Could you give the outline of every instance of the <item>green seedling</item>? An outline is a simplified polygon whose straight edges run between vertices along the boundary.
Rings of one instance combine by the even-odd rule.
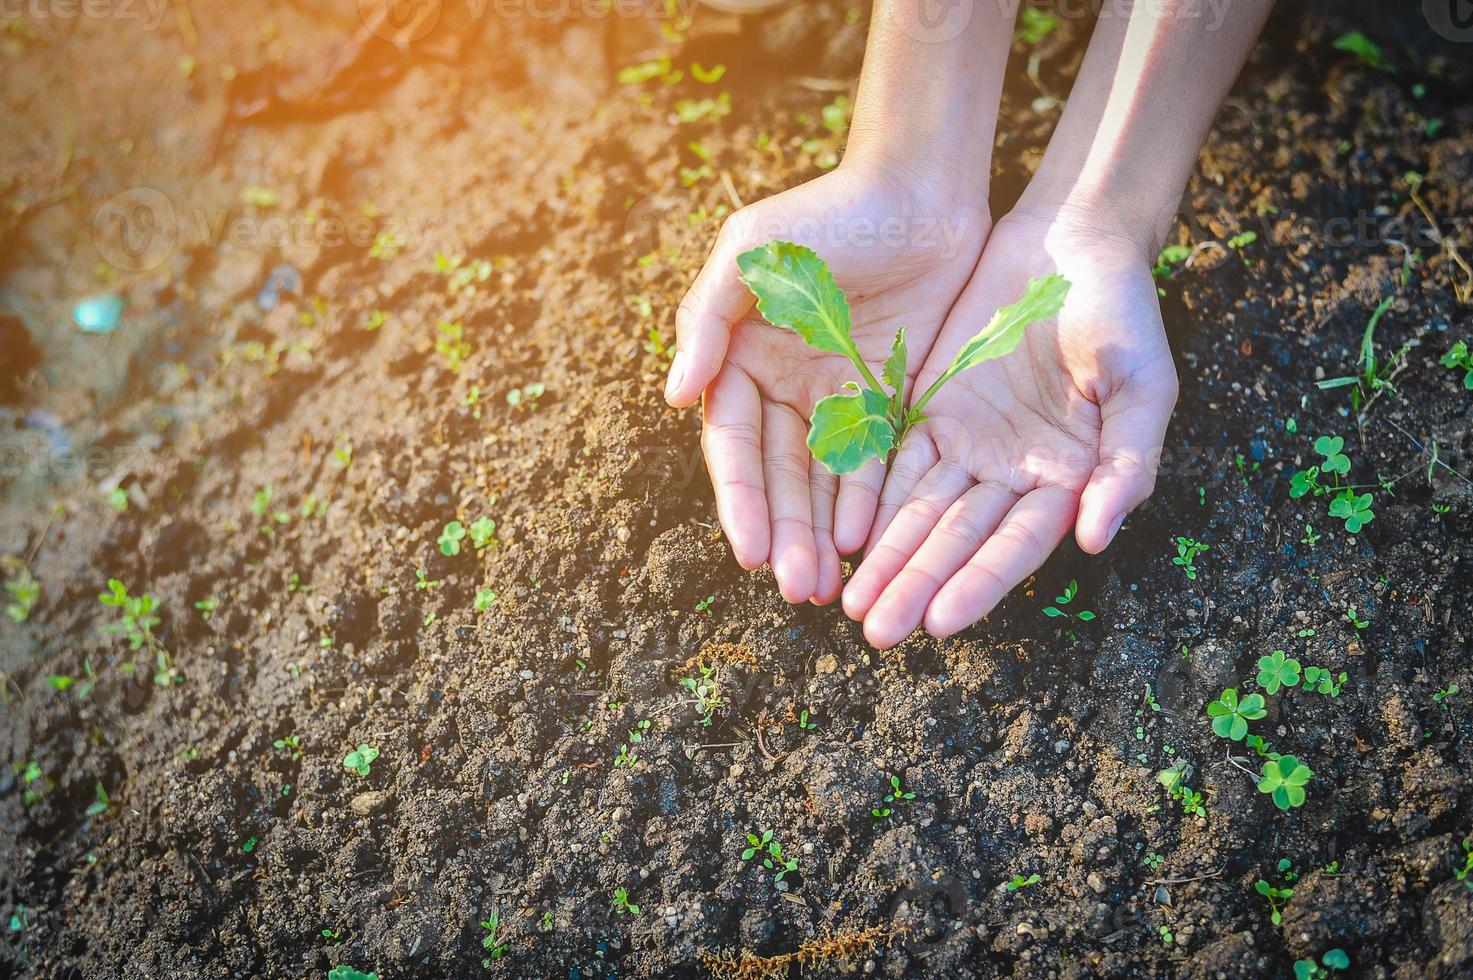
[[[774,837],[773,831],[765,830],[760,836],[752,833],[746,835],[747,845],[742,852],[742,860],[751,860],[760,858],[763,867],[774,872],[773,882],[781,882],[787,874],[797,870],[800,864],[796,858],[784,858],[781,845]]]
[[[472,545],[478,552],[496,543],[497,524],[493,519],[484,516],[470,523],[469,529]]]
[[[1448,710],[1447,703],[1454,695],[1458,694],[1460,689],[1458,685],[1454,683],[1447,686],[1435,692],[1432,696],[1432,700],[1445,710]]]
[[[702,717],[699,723],[707,728],[711,725],[714,715],[724,704],[720,694],[716,666],[702,666],[700,670],[700,676],[681,678],[681,686],[692,692]]]
[[[1057,14],[1030,6],[1025,6],[1020,11],[1020,22],[1014,34],[1014,40],[1030,47],[1035,46],[1055,32],[1062,22]]]
[[[1258,662],[1259,671],[1256,679],[1259,686],[1269,695],[1275,694],[1283,687],[1291,688],[1299,685],[1301,674],[1301,665],[1298,660],[1286,656],[1284,650],[1275,650],[1272,655],[1261,657]]]
[[[1464,839],[1461,844],[1464,854],[1464,862],[1462,867],[1454,872],[1455,879],[1463,882],[1469,890],[1473,890],[1473,840]]]
[[[1166,860],[1165,856],[1153,851],[1147,853],[1143,860],[1144,864],[1153,871],[1159,870]]]
[[[488,919],[480,921],[480,925],[486,932],[481,943],[488,953],[482,963],[483,967],[489,969],[494,962],[501,959],[507,953],[507,944],[500,936],[500,918],[498,914],[490,914]]]
[[[5,590],[11,598],[6,607],[7,616],[14,622],[21,623],[28,619],[40,596],[40,585],[23,564],[12,560],[7,562],[7,568],[14,562],[14,571],[12,576],[5,584]]]
[[[1240,741],[1248,734],[1248,722],[1266,717],[1265,698],[1256,692],[1240,699],[1236,689],[1228,688],[1222,692],[1219,698],[1206,706],[1206,714],[1212,718],[1211,726],[1214,733],[1222,738]]]
[[[1294,888],[1277,888],[1261,878],[1255,882],[1255,891],[1267,900],[1270,908],[1270,917],[1274,926],[1280,926],[1282,919],[1281,905],[1294,895]]]
[[[457,556],[461,550],[461,543],[468,533],[465,527],[459,520],[452,520],[444,525],[437,541],[441,553],[446,556]]]
[[[429,579],[426,571],[423,567],[416,569],[416,583],[415,588],[419,590],[428,591],[438,588],[443,584],[443,580],[433,580]]]
[[[90,817],[99,816],[108,812],[112,805],[111,798],[100,780],[95,783],[95,800],[85,809],[85,816]]]
[[[1074,612],[1067,611],[1058,607],[1068,605],[1077,597],[1078,585],[1076,580],[1071,580],[1061,594],[1054,598],[1055,605],[1046,606],[1043,610],[1044,615],[1050,618],[1058,618],[1062,617],[1085,622],[1093,621],[1097,616],[1093,611],[1081,610]]]
[[[378,973],[365,973],[347,965],[340,964],[332,969],[327,976],[327,980],[379,980]]]
[[[498,593],[494,590],[487,588],[483,588],[477,591],[473,601],[473,607],[476,612],[484,612],[489,610],[496,602],[498,598]]]
[[[449,370],[453,373],[458,374],[464,361],[471,353],[471,347],[464,337],[463,325],[459,322],[439,321],[436,325],[437,336],[434,345],[435,352],[443,357]]]
[[[343,767],[364,777],[369,775],[372,762],[378,758],[380,753],[377,748],[366,743],[360,743],[357,748],[346,754],[342,761]]]
[[[1016,874],[1012,879],[1004,883],[1005,889],[1009,892],[1016,892],[1025,887],[1038,883],[1041,879],[1039,874],[1033,873],[1026,877],[1020,874]]]
[[[661,370],[668,370],[668,362],[673,356],[673,352],[659,328],[652,325],[648,330],[646,339],[642,346],[644,350],[660,359],[661,363]]]
[[[1357,606],[1353,604],[1348,606],[1345,615],[1356,630],[1361,631],[1369,627],[1370,623],[1369,619],[1363,619],[1358,611]]]
[[[1070,286],[1067,280],[1056,274],[1031,280],[1020,300],[997,311],[983,329],[964,345],[942,375],[907,408],[904,387],[908,353],[903,326],[897,334],[881,370],[884,384],[864,361],[853,338],[849,303],[823,260],[808,247],[776,239],[740,255],[737,260],[742,280],[756,297],[758,310],[772,325],[795,332],[814,350],[847,357],[866,386],[847,381],[844,386],[850,393],[829,395],[819,400],[813,410],[807,444],[813,456],[834,474],[850,473],[872,460],[887,461],[890,452],[901,445],[908,430],[925,419],[924,407],[947,382],[969,368],[1006,355],[1015,349],[1028,325],[1057,316]]]
[[[1185,262],[1192,255],[1192,246],[1179,244],[1172,244],[1164,247],[1160,252],[1155,266],[1152,271],[1153,278],[1164,279],[1170,276],[1173,268]]]
[[[1348,969],[1351,961],[1347,953],[1339,947],[1324,952],[1318,964],[1312,957],[1296,960],[1293,967],[1295,980],[1328,980],[1331,970],[1340,971]]]
[[[204,599],[193,602],[193,607],[199,612],[202,620],[208,622],[219,607],[219,599],[214,596],[210,596]]]
[[[1356,494],[1352,488],[1344,488],[1331,502],[1328,509],[1329,516],[1343,520],[1347,533],[1357,533],[1376,516],[1372,510],[1374,501],[1372,493]]]
[[[1325,389],[1353,386],[1352,407],[1359,417],[1363,417],[1373,401],[1384,391],[1392,388],[1392,380],[1406,367],[1406,357],[1411,345],[1405,345],[1384,364],[1378,361],[1375,345],[1375,332],[1382,318],[1394,302],[1394,296],[1387,296],[1379,303],[1370,318],[1363,334],[1357,362],[1360,371],[1359,375],[1341,376],[1316,382],[1318,388]]]
[[[157,644],[151,629],[162,621],[154,614],[158,607],[157,598],[147,593],[136,597],[129,594],[127,587],[120,580],[113,578],[108,581],[108,591],[99,595],[99,600],[103,605],[120,609],[118,622],[102,626],[104,632],[122,635],[127,639],[130,649],[137,650],[146,646],[151,649]]]
[[[273,741],[274,748],[285,753],[291,761],[299,761],[302,757],[302,741],[299,735],[287,735]]]
[[[1291,870],[1293,866],[1292,861],[1286,857],[1280,859],[1277,863],[1276,868],[1286,882],[1291,882],[1296,881],[1299,877],[1298,873]]]
[[[628,735],[630,744],[637,744],[643,741],[650,731],[651,723],[648,719],[637,721],[634,727],[630,729]]]
[[[1334,495],[1328,509],[1329,516],[1344,520],[1346,532],[1357,533],[1374,518],[1372,493],[1357,494],[1354,486],[1342,484],[1341,478],[1349,475],[1350,458],[1343,453],[1344,439],[1338,436],[1322,436],[1314,441],[1314,450],[1321,458],[1321,462],[1294,473],[1291,478],[1289,494],[1292,499],[1298,499],[1311,494],[1315,496]],[[1306,525],[1307,535],[1303,543],[1312,544],[1319,539],[1319,534],[1308,540],[1313,530]],[[1320,477],[1328,473],[1334,481],[1329,486],[1319,483]]]
[[[628,914],[637,917],[641,914],[639,906],[631,902],[626,888],[620,887],[615,890],[613,897],[613,905],[618,914]]]
[[[898,776],[893,774],[888,774],[890,788],[881,803],[871,808],[871,816],[877,829],[892,813],[894,804],[915,800],[915,793],[904,789]]]
[[[23,800],[24,805],[29,807],[40,801],[55,785],[53,780],[45,776],[39,764],[34,759],[23,763],[17,763],[11,768],[19,776],[24,787]]]
[[[798,723],[800,730],[807,731],[812,731],[818,728],[818,723],[809,721],[809,711],[805,709],[799,713]]]
[[[1332,46],[1337,50],[1354,55],[1359,63],[1373,69],[1393,74],[1395,70],[1384,58],[1379,47],[1363,33],[1359,31],[1353,31],[1337,37]]]
[[[717,598],[715,595],[709,595],[695,604],[695,612],[701,613],[709,617],[711,615],[710,610]]]
[[[434,259],[435,269],[446,277],[447,292],[452,296],[463,292],[470,297],[477,294],[477,284],[485,282],[493,272],[493,265],[488,259],[473,259],[467,262],[462,255],[449,255],[437,252]]]
[[[614,768],[626,768],[631,769],[637,764],[639,757],[636,751],[632,749],[629,744],[625,743],[620,746],[614,762]]]
[[[1172,563],[1182,568],[1187,578],[1194,581],[1197,577],[1197,570],[1194,563],[1197,556],[1210,550],[1210,546],[1190,538],[1178,536],[1175,540],[1177,555],[1171,559]]]
[[[524,405],[530,409],[535,409],[539,399],[545,394],[545,385],[540,382],[531,382],[519,387],[512,388],[505,396],[506,403],[513,408]]]
[[[256,491],[252,498],[250,512],[262,522],[261,533],[274,541],[276,532],[275,525],[284,525],[290,523],[291,515],[289,511],[273,509],[272,504],[274,493],[272,485],[266,484]]]
[[[96,685],[98,678],[88,657],[83,663],[84,677],[80,679],[65,675],[48,675],[47,680],[48,685],[58,692],[72,691],[73,695],[80,700],[88,699]]]
[[[1462,383],[1465,389],[1473,391],[1473,356],[1466,341],[1458,340],[1440,359],[1440,364],[1447,368],[1465,371]]]
[[[1344,671],[1335,676],[1328,668],[1314,666],[1306,666],[1303,673],[1303,689],[1331,697],[1337,697],[1342,693],[1343,685],[1348,681],[1348,675]]]
[[[1262,766],[1262,777],[1258,785],[1258,790],[1269,795],[1278,808],[1286,811],[1303,805],[1306,798],[1305,787],[1313,776],[1313,772],[1293,756],[1285,755],[1277,758],[1269,758]]]
[[[1181,805],[1184,813],[1190,815],[1205,816],[1202,793],[1191,790],[1186,784],[1192,772],[1191,764],[1179,760],[1157,774],[1158,783],[1165,789],[1170,797]]]

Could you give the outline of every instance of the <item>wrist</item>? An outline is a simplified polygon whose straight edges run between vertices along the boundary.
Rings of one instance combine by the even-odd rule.
[[[1070,182],[1034,179],[1008,217],[1028,221],[1044,221],[1059,235],[1081,243],[1108,243],[1134,254],[1147,264],[1154,262],[1180,209],[1180,197],[1145,191],[1133,182],[1098,180],[1082,175]]]

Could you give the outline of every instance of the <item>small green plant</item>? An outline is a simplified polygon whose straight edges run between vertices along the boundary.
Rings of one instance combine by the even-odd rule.
[[[262,522],[260,530],[262,534],[274,541],[276,533],[275,526],[289,524],[292,516],[289,511],[273,509],[272,504],[274,493],[272,484],[266,484],[254,493],[250,506],[251,513]]]
[[[797,858],[785,858],[780,843],[774,839],[773,830],[765,830],[759,835],[751,833],[746,834],[747,845],[741,853],[743,860],[760,859],[763,867],[774,872],[773,878],[774,882],[781,882],[787,874],[798,870],[799,864]]]
[[[1344,950],[1338,947],[1324,952],[1318,964],[1312,957],[1296,960],[1293,967],[1295,980],[1328,980],[1331,970],[1342,971],[1350,967],[1350,958]]]
[[[100,780],[95,783],[95,800],[85,809],[85,816],[94,817],[107,813],[112,805],[110,796]]]
[[[1175,938],[1171,929],[1168,925],[1164,924],[1158,927],[1158,934],[1163,944],[1169,946],[1173,944]]]
[[[1171,798],[1180,804],[1185,814],[1192,815],[1205,816],[1202,793],[1191,790],[1187,783],[1192,771],[1190,764],[1179,759],[1168,768],[1158,772],[1157,779]]]
[[[1016,892],[1028,886],[1038,883],[1041,879],[1039,874],[1033,873],[1025,877],[1020,874],[1015,874],[1012,879],[1004,883],[1005,889],[1009,892]]]
[[[1153,871],[1159,870],[1166,858],[1162,855],[1153,851],[1147,853],[1142,862]]]
[[[871,808],[871,816],[877,829],[893,812],[893,805],[915,799],[915,793],[904,789],[898,775],[888,774],[889,789],[882,801]]]
[[[1298,686],[1301,676],[1301,665],[1298,660],[1286,656],[1284,650],[1276,650],[1270,655],[1261,657],[1258,662],[1257,684],[1269,695],[1275,694],[1282,688],[1292,688]]]
[[[636,751],[632,749],[628,743],[623,743],[620,747],[615,759],[614,764],[615,768],[626,768],[631,769],[637,764],[639,757]]]
[[[437,336],[434,345],[435,352],[443,357],[449,370],[453,373],[458,374],[464,361],[471,353],[471,347],[464,337],[463,325],[459,322],[449,322],[441,320],[436,325]]]
[[[1177,555],[1171,559],[1172,564],[1182,568],[1188,580],[1195,580],[1197,576],[1197,570],[1194,563],[1197,556],[1210,550],[1210,546],[1197,541],[1191,538],[1178,536],[1175,540]]]
[[[1349,457],[1343,451],[1344,441],[1343,437],[1322,435],[1314,441],[1314,450],[1321,458],[1321,462],[1294,473],[1291,478],[1289,495],[1293,500],[1309,495],[1320,496],[1333,495],[1328,510],[1329,516],[1344,520],[1346,532],[1357,533],[1374,518],[1372,493],[1356,494],[1356,487],[1342,484],[1341,477],[1347,477],[1351,465]],[[1319,482],[1320,477],[1328,473],[1333,479],[1333,484],[1326,486]],[[1307,525],[1306,532],[1313,533]]]
[[[1071,604],[1078,594],[1078,585],[1076,580],[1071,580],[1060,595],[1054,596],[1055,605],[1046,606],[1043,610],[1045,616],[1051,618],[1065,618],[1072,621],[1087,622],[1093,621],[1096,617],[1095,612],[1088,610],[1070,611],[1060,608]],[[1073,634],[1071,629],[1070,634],[1072,639]]]
[[[340,964],[332,969],[327,976],[327,980],[379,980],[378,974],[362,972],[350,966]]]
[[[302,757],[302,741],[300,735],[287,735],[273,741],[274,748],[285,753],[291,761],[299,761]]]
[[[346,754],[342,761],[343,767],[364,777],[369,775],[372,762],[378,758],[380,754],[379,750],[375,747],[366,743],[360,743],[357,748]]]
[[[817,723],[809,720],[810,713],[807,709],[803,709],[800,713],[798,719],[798,723],[800,730],[807,731],[812,731],[818,728]]]
[[[1386,62],[1379,47],[1362,32],[1353,31],[1337,37],[1332,46],[1337,50],[1354,55],[1359,63],[1367,67],[1394,74],[1394,68]]]
[[[627,891],[624,887],[620,887],[615,890],[613,897],[613,906],[618,914],[628,914],[637,917],[641,914],[639,906],[631,902]]]
[[[208,622],[219,607],[220,602],[216,596],[209,596],[204,599],[193,602],[193,607],[199,612],[202,620]]]
[[[1469,890],[1473,890],[1473,840],[1464,839],[1461,843],[1464,854],[1462,867],[1454,872],[1455,879],[1463,882]]]
[[[1212,718],[1211,726],[1214,733],[1222,738],[1240,741],[1248,734],[1248,722],[1266,717],[1265,698],[1255,692],[1240,699],[1236,688],[1227,688],[1217,699],[1206,706],[1206,714]]]
[[[1026,326],[1058,315],[1070,286],[1067,280],[1056,274],[1030,280],[1020,300],[997,311],[987,325],[963,347],[940,377],[907,408],[904,386],[908,354],[904,327],[897,334],[882,368],[883,385],[860,355],[852,334],[850,306],[823,259],[806,246],[775,240],[737,256],[741,279],[756,298],[758,310],[771,325],[793,331],[815,350],[847,357],[866,386],[846,381],[847,393],[829,395],[819,400],[813,410],[807,444],[813,456],[834,474],[851,473],[870,460],[886,461],[891,451],[901,445],[908,430],[924,419],[924,407],[947,382],[970,367],[1007,355],[1020,343]]]
[[[482,588],[477,591],[473,601],[473,607],[476,612],[484,612],[489,610],[496,602],[498,598],[498,594],[495,590],[488,588]]]
[[[1331,500],[1328,510],[1329,516],[1343,520],[1346,532],[1355,534],[1376,517],[1373,510],[1374,499],[1371,493],[1358,494],[1351,488],[1344,488]]]
[[[449,255],[437,252],[434,259],[435,269],[446,277],[447,292],[452,296],[463,292],[469,296],[475,296],[477,292],[477,284],[485,282],[493,272],[493,265],[488,259],[472,259],[467,262],[462,255]]]
[[[1290,887],[1281,888],[1273,886],[1266,880],[1260,879],[1255,882],[1255,891],[1267,899],[1269,905],[1271,922],[1276,926],[1280,925],[1282,920],[1281,905],[1294,895],[1294,889]]]
[[[1435,692],[1432,696],[1432,700],[1446,711],[1448,702],[1453,696],[1459,693],[1459,685],[1453,683]]]
[[[416,570],[416,583],[415,588],[419,590],[426,591],[437,589],[443,584],[443,580],[430,580],[425,569],[421,567]]]
[[[461,550],[461,542],[468,535],[465,527],[459,520],[452,520],[444,525],[437,541],[441,553],[446,556],[457,556]]]
[[[494,962],[501,959],[507,953],[507,943],[500,937],[500,915],[492,913],[487,919],[480,922],[480,926],[487,932],[481,941],[488,955],[483,959],[482,966],[488,970]]]
[[[152,649],[157,643],[151,629],[162,621],[154,614],[158,607],[157,599],[148,593],[135,597],[131,595],[123,582],[114,578],[107,581],[108,591],[99,595],[99,600],[103,605],[120,609],[118,622],[102,626],[103,631],[124,636],[127,640],[131,649],[136,650],[146,646]]]
[[[1370,620],[1361,618],[1356,605],[1352,604],[1347,607],[1345,615],[1357,631],[1362,631],[1370,626]]]
[[[493,519],[484,516],[470,523],[469,529],[472,545],[478,552],[495,543],[496,539],[497,524]]]
[[[1331,697],[1338,697],[1342,692],[1343,686],[1348,679],[1347,673],[1342,672],[1335,676],[1328,668],[1314,666],[1305,666],[1303,676],[1303,689]]]
[[[680,679],[681,686],[690,691],[695,699],[701,715],[700,724],[709,728],[715,713],[724,705],[720,694],[716,666],[701,666],[699,677],[688,677]]]
[[[5,589],[11,598],[6,607],[7,616],[16,623],[22,623],[28,619],[40,596],[40,586],[23,563],[15,561],[13,575],[5,584]],[[7,568],[12,564],[8,560]]]
[[[1313,771],[1290,754],[1275,758],[1270,758],[1263,763],[1258,789],[1262,793],[1268,794],[1277,808],[1284,811],[1302,806],[1306,799],[1305,787],[1313,776]]]
[[[1473,356],[1466,341],[1458,340],[1440,359],[1441,365],[1447,368],[1461,370],[1465,372],[1463,379],[1463,387],[1468,390],[1473,391]]]
[[[545,393],[545,384],[539,381],[534,381],[508,391],[505,397],[506,403],[513,408],[525,405],[528,409],[535,409],[540,399]]]

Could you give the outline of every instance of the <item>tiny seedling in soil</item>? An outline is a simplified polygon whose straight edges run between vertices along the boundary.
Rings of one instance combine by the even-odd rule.
[[[618,914],[627,914],[638,917],[641,913],[639,906],[631,902],[625,888],[619,886],[613,894],[613,905]]]
[[[1004,883],[1004,886],[1008,892],[1016,892],[1025,887],[1038,883],[1041,879],[1039,874],[1033,873],[1026,877],[1020,874],[1016,874],[1012,879]]]
[[[1473,391],[1473,356],[1470,352],[1467,342],[1459,340],[1439,359],[1443,367],[1465,371],[1462,382],[1465,389]]]
[[[378,973],[365,973],[347,965],[338,965],[328,973],[327,980],[379,980]]]
[[[1166,859],[1163,855],[1155,852],[1148,852],[1143,861],[1150,869],[1154,871],[1160,868]]]
[[[299,735],[288,735],[277,739],[273,743],[274,748],[287,754],[291,761],[299,761],[302,757],[302,741]]]
[[[1313,776],[1313,772],[1293,756],[1286,755],[1276,758],[1270,758],[1263,763],[1258,790],[1269,795],[1276,806],[1282,811],[1302,806],[1306,798],[1305,786]]]
[[[1355,604],[1348,605],[1345,615],[1357,631],[1362,631],[1369,627],[1370,623],[1369,619],[1362,619]]]
[[[355,772],[364,777],[369,776],[371,764],[380,754],[378,749],[366,743],[360,743],[357,748],[346,754],[342,762],[344,768]]]
[[[1210,546],[1199,542],[1191,538],[1178,536],[1175,540],[1177,555],[1171,559],[1172,563],[1182,568],[1187,578],[1191,580],[1197,579],[1197,570],[1194,563],[1197,556],[1210,550]]]
[[[748,846],[744,848],[741,855],[743,860],[760,859],[764,868],[774,872],[773,882],[781,882],[787,874],[798,870],[799,863],[796,858],[784,858],[781,845],[774,837],[773,831],[765,830],[760,836],[749,832],[746,836]]]
[[[1172,799],[1180,803],[1185,814],[1191,815],[1206,816],[1201,793],[1192,790],[1185,784],[1191,773],[1191,765],[1183,761],[1179,760],[1170,767],[1158,773],[1157,779]]]
[[[1461,869],[1455,870],[1454,875],[1456,880],[1462,881],[1469,890],[1473,890],[1473,840],[1464,839],[1461,843],[1464,854],[1464,863]]]
[[[522,386],[513,388],[505,396],[506,403],[513,408],[525,405],[529,409],[535,409],[539,399],[545,394],[545,385],[541,382],[531,382]]]
[[[800,729],[806,731],[812,731],[817,729],[818,725],[814,722],[810,722],[809,717],[809,711],[805,709],[799,713],[798,724]]]
[[[28,569],[21,565],[15,571],[13,576],[4,584],[11,601],[6,605],[6,613],[11,620],[17,623],[26,622],[40,596],[40,585],[31,575]]]
[[[261,533],[273,540],[275,539],[275,525],[284,525],[291,522],[291,514],[287,511],[273,509],[272,504],[274,493],[272,485],[266,484],[254,493],[250,507],[251,513],[262,522]]]
[[[444,525],[437,541],[441,553],[446,556],[457,556],[461,550],[461,542],[468,535],[465,527],[459,520],[452,520]]]
[[[710,610],[717,597],[714,595],[709,595],[695,604],[695,611],[703,614],[707,616],[711,615]]]
[[[813,410],[807,444],[814,457],[836,475],[853,472],[870,460],[886,461],[891,451],[899,447],[909,429],[924,420],[924,407],[949,380],[971,367],[1010,354],[1019,343],[1027,325],[1057,316],[1070,286],[1067,280],[1056,274],[1030,280],[1020,300],[997,311],[987,325],[963,346],[944,373],[907,408],[904,386],[908,353],[903,326],[897,334],[881,370],[882,383],[863,359],[853,338],[849,303],[825,263],[811,248],[775,239],[736,258],[743,281],[756,298],[758,310],[770,324],[796,333],[815,350],[847,357],[866,386],[845,382],[848,392],[820,398]]]
[[[490,609],[494,605],[498,598],[498,593],[494,590],[487,588],[482,588],[476,593],[473,603],[473,607],[476,612],[484,612]]]
[[[86,816],[91,817],[98,816],[106,813],[112,807],[112,801],[101,781],[96,781],[94,802],[88,805],[85,811]]]
[[[915,800],[915,792],[904,790],[899,777],[891,773],[888,777],[890,788],[881,803],[871,808],[871,816],[874,821],[874,825],[877,829],[893,812],[892,805],[901,802]]]
[[[700,723],[704,726],[709,727],[716,711],[720,709],[723,704],[716,675],[717,668],[710,666],[702,666],[699,677],[687,677],[680,680],[681,686],[690,691],[694,697],[702,717]]]
[[[200,612],[202,620],[208,622],[219,607],[219,601],[217,597],[211,596],[193,603],[193,607]]]
[[[625,768],[632,769],[638,761],[639,756],[636,751],[632,750],[629,744],[626,743],[621,745],[614,762],[614,768]]]
[[[1328,668],[1307,665],[1304,669],[1303,678],[1303,689],[1334,698],[1340,696],[1344,684],[1348,679],[1347,673],[1342,672],[1335,676]]]
[[[427,591],[435,589],[439,587],[443,584],[443,580],[433,580],[429,579],[426,571],[423,567],[416,570],[416,589]]]
[[[1158,927],[1158,933],[1163,945],[1173,945],[1175,937],[1169,926],[1164,924]]]
[[[1281,688],[1292,688],[1298,686],[1301,676],[1301,665],[1298,660],[1286,656],[1284,650],[1275,650],[1272,655],[1261,657],[1258,662],[1258,674],[1256,679],[1258,686],[1270,695],[1276,694]]]
[[[1354,55],[1359,63],[1367,67],[1394,74],[1396,70],[1385,59],[1379,47],[1362,32],[1352,31],[1337,38],[1332,45],[1336,50]]]
[[[1448,710],[1448,702],[1454,695],[1458,694],[1460,689],[1457,684],[1449,684],[1448,686],[1437,691],[1432,696],[1432,700],[1437,704],[1441,706],[1444,710]]]
[[[439,321],[436,325],[437,335],[434,346],[435,352],[443,357],[449,370],[453,373],[459,374],[463,361],[471,354],[470,344],[464,340],[463,325],[459,322]]]
[[[1327,379],[1316,382],[1318,389],[1329,389],[1352,386],[1352,408],[1362,420],[1371,404],[1384,390],[1392,388],[1392,379],[1404,369],[1410,345],[1405,345],[1385,363],[1379,362],[1376,354],[1375,333],[1382,318],[1394,302],[1394,296],[1387,296],[1379,303],[1369,319],[1363,335],[1357,362],[1360,374]]]
[[[1312,957],[1296,960],[1293,967],[1295,980],[1328,980],[1331,970],[1342,971],[1350,967],[1350,958],[1344,950],[1338,947],[1324,952],[1318,964]]]
[[[1235,688],[1227,688],[1217,699],[1206,706],[1206,714],[1212,718],[1211,726],[1214,733],[1222,738],[1240,741],[1248,734],[1248,722],[1266,717],[1265,698],[1256,692],[1240,699]]]
[[[1070,604],[1077,597],[1078,585],[1076,580],[1071,580],[1061,594],[1054,598],[1055,605],[1046,606],[1043,610],[1044,615],[1050,618],[1063,618],[1085,622],[1093,621],[1096,617],[1095,612],[1088,610],[1081,610],[1074,612],[1061,608]],[[1070,634],[1072,640],[1073,634],[1071,629]]]
[[[1254,886],[1257,893],[1266,898],[1269,904],[1271,920],[1274,926],[1280,925],[1282,920],[1281,905],[1294,895],[1294,888],[1277,888],[1265,880],[1259,879]]]
[[[500,960],[507,952],[507,943],[499,936],[500,926],[500,918],[498,914],[491,914],[488,919],[480,921],[480,926],[487,932],[482,941],[482,945],[487,951],[487,956],[482,962],[483,967],[489,969],[494,961]]]
[[[1350,458],[1343,453],[1344,439],[1338,436],[1319,436],[1314,443],[1314,450],[1321,458],[1321,462],[1292,474],[1289,494],[1292,500],[1312,494],[1318,496],[1333,495],[1328,508],[1329,516],[1343,520],[1347,532],[1355,534],[1374,519],[1374,497],[1371,493],[1357,494],[1354,486],[1341,484],[1341,477],[1349,476]],[[1330,486],[1322,485],[1318,479],[1328,473],[1333,481]]]

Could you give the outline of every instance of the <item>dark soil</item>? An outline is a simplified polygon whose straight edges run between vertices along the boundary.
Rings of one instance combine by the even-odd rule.
[[[0,956],[12,976],[312,978],[343,962],[386,978],[704,976],[718,950],[774,957],[805,949],[804,976],[1285,976],[1296,959],[1344,947],[1359,977],[1473,976],[1473,891],[1455,878],[1473,822],[1469,559],[1473,557],[1473,397],[1437,358],[1473,325],[1455,292],[1469,278],[1428,231],[1428,214],[1473,255],[1473,61],[1428,30],[1417,8],[1280,9],[1218,123],[1183,206],[1180,240],[1203,247],[1161,283],[1184,388],[1157,494],[1099,560],[1065,548],[984,624],[942,643],[921,636],[879,655],[837,608],[788,607],[767,572],[742,573],[718,533],[693,412],[671,412],[658,397],[663,359],[642,346],[652,325],[671,338],[674,307],[735,194],[748,202],[818,174],[820,109],[851,86],[863,53],[864,10],[811,2],[743,21],[702,10],[679,44],[661,35],[659,18],[449,19],[407,53],[363,34],[352,16],[223,5],[143,31],[92,21],[31,23],[7,38],[6,303],[8,441],[29,462],[54,439],[105,450],[98,467],[6,471],[5,546],[42,585],[28,622],[3,626],[0,902],[12,919]],[[1253,729],[1315,770],[1304,807],[1282,813],[1255,789],[1253,752],[1213,736],[1202,708],[1227,685],[1252,690],[1257,658],[1276,649],[1348,677],[1340,696],[1281,693]],[[186,226],[163,266],[98,282],[92,216],[115,193],[158,187]],[[1315,498],[1289,499],[1289,479],[1325,433],[1344,435],[1356,482],[1398,481],[1376,494],[1375,521],[1350,536]],[[994,181],[999,214],[1022,187],[1059,111],[1025,75],[1015,51]],[[111,576],[160,600],[158,634],[183,682],[153,684],[154,658],[99,630],[117,615],[96,600]],[[1374,338],[1383,361],[1406,344],[1405,367],[1357,423],[1348,388],[1318,390],[1315,379],[1352,373],[1370,311],[1393,296]],[[282,245],[203,238],[192,216],[215,207],[255,228],[271,216],[315,215]],[[129,297],[123,329],[109,339],[72,334],[65,313],[78,295],[111,286]],[[618,69],[660,55],[729,67],[721,82],[615,83]],[[1045,43],[1040,82],[1066,93],[1089,24],[1072,21]],[[435,543],[446,521],[495,518],[498,543],[447,558]],[[800,867],[782,882],[742,855],[746,834],[770,829]],[[320,238],[329,215],[401,235],[398,251]],[[1067,631],[1040,610],[1072,578],[1096,619]],[[1361,64],[1330,42],[1355,27],[1374,34],[1396,73]],[[1155,776],[1181,759],[1206,815],[1186,815]],[[305,282],[267,313],[255,297],[269,270],[286,261]],[[434,348],[438,322],[461,322],[471,352],[457,374]],[[436,251],[488,263],[471,292],[434,268]],[[711,668],[723,703],[707,726],[685,685]],[[731,92],[730,116],[679,122],[677,103]],[[1208,543],[1193,581],[1170,561],[1178,534]],[[484,969],[481,919],[499,912],[506,955]],[[1254,882],[1295,888],[1277,928]],[[682,187],[695,140],[711,153],[712,176]],[[364,777],[341,762],[361,742],[381,752]],[[873,819],[894,773],[913,796]],[[533,381],[545,395],[511,407],[506,391]],[[115,484],[131,497],[120,513],[103,496]],[[112,805],[89,817],[100,783]],[[641,914],[615,910],[619,887]]]

